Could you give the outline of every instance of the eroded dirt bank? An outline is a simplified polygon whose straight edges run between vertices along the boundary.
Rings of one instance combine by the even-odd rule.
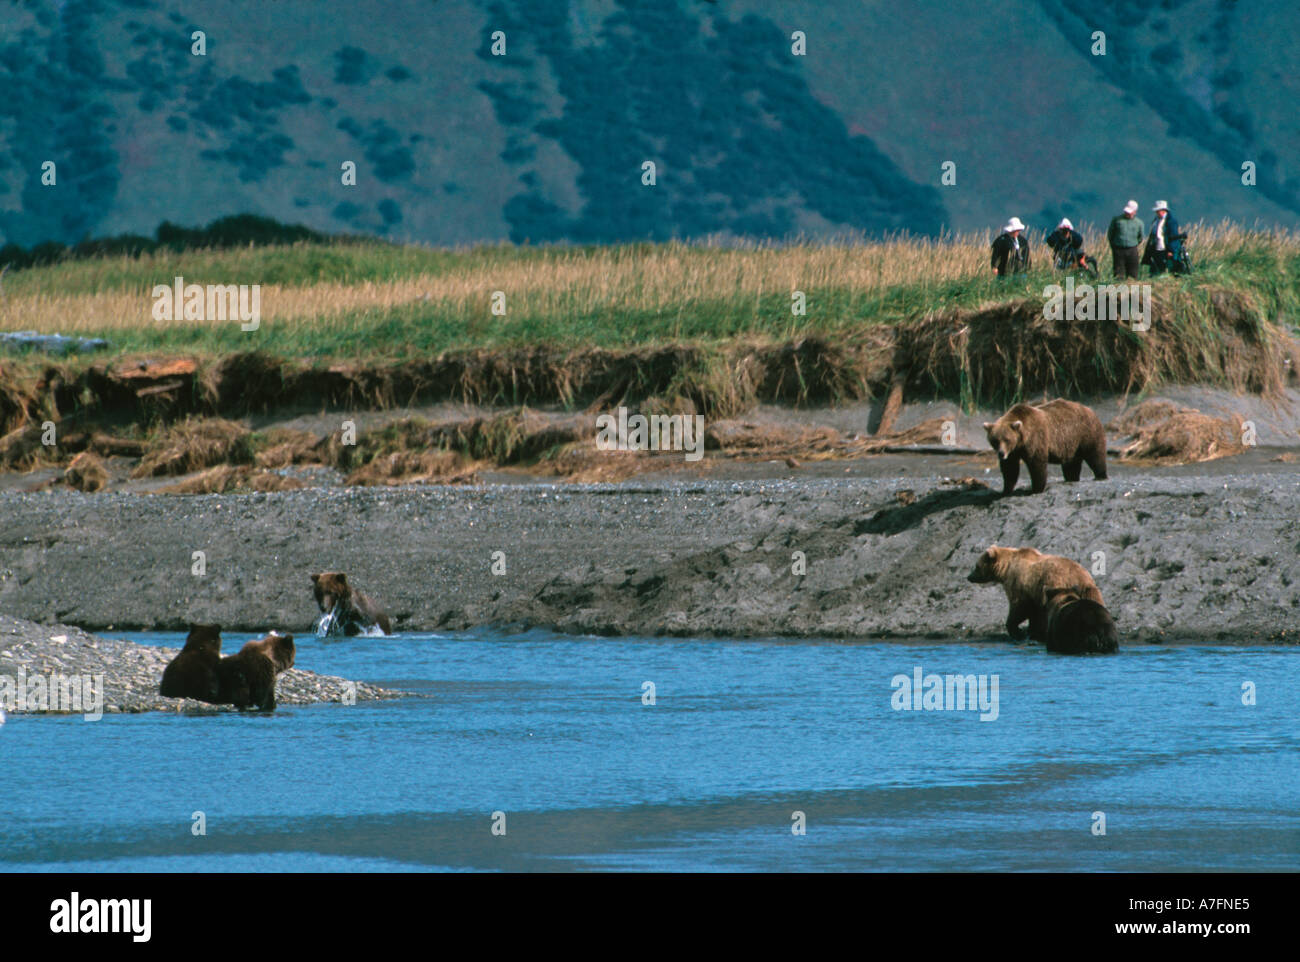
[[[1003,498],[979,484],[944,483],[931,468],[921,477],[722,481],[663,481],[577,487],[542,485],[336,489],[178,498],[58,493],[0,495],[0,613],[91,628],[181,627],[190,621],[217,621],[231,630],[307,629],[316,616],[308,575],[337,568],[389,607],[398,630],[457,629],[484,623],[526,623],[591,633],[882,638],[1000,637],[1006,602],[1000,589],[971,585],[964,580],[979,552],[989,544],[1030,545],[1092,564],[1094,552],[1104,552],[1106,572],[1096,578],[1127,642],[1293,642],[1300,639],[1300,475],[1292,466],[1231,460],[1162,471],[1116,466],[1110,481],[1063,484],[1055,468],[1045,495]],[[792,574],[794,552],[806,556],[807,574]],[[505,574],[493,574],[493,552],[503,552]],[[204,551],[205,573],[195,575],[194,551]]]

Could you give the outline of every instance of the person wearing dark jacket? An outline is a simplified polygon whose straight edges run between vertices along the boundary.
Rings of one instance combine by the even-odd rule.
[[[999,278],[1004,278],[1012,274],[1028,271],[1030,266],[1030,256],[1028,240],[1024,235],[1024,226],[1017,217],[1012,217],[997,238],[993,241],[991,251],[991,266]]]
[[[1107,234],[1107,239],[1112,251],[1115,278],[1129,277],[1136,280],[1139,276],[1140,266],[1139,248],[1146,229],[1141,219],[1135,216],[1139,206],[1136,200],[1129,200],[1125,206],[1122,214],[1112,219]]]
[[[1142,259],[1142,263],[1149,264],[1151,276],[1157,276],[1173,269],[1174,263],[1181,240],[1178,224],[1169,211],[1167,202],[1161,199],[1153,206],[1154,219]]]
[[[1058,265],[1063,267],[1067,264],[1071,266],[1084,266],[1083,237],[1078,231],[1074,230],[1071,221],[1067,218],[1063,218],[1055,230],[1046,237],[1046,243],[1056,256]]]

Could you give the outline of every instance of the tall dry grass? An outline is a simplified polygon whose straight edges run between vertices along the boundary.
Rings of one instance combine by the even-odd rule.
[[[667,339],[725,339],[745,334],[790,337],[924,316],[932,311],[1028,294],[1053,278],[1041,232],[1036,233],[1034,274],[1006,286],[994,283],[988,261],[989,233],[863,243],[724,246],[680,244],[523,248],[497,246],[451,251],[369,245],[317,245],[178,253],[72,262],[12,274],[4,279],[0,329],[103,336],[122,349],[191,347],[210,351],[256,348],[306,355],[396,353],[509,342],[593,343],[611,346]],[[1226,223],[1191,225],[1191,242],[1200,278],[1224,271],[1239,280],[1295,286],[1300,269],[1300,236],[1286,231],[1251,231]],[[261,330],[243,335],[234,321],[153,320],[152,288],[180,276],[189,284],[261,284]],[[1110,271],[1102,229],[1083,224],[1087,249]],[[807,314],[790,312],[794,291],[807,295]],[[492,297],[498,290],[505,296],[505,316],[492,314]]]

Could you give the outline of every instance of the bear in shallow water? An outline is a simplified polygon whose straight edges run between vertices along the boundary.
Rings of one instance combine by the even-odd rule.
[[[1018,627],[1028,619],[1028,636],[1037,641],[1045,641],[1047,633],[1047,606],[1053,593],[1062,589],[1073,591],[1081,598],[1103,605],[1102,596],[1091,576],[1082,566],[1067,558],[1044,554],[1030,547],[1012,548],[991,545],[980,557],[967,579],[973,583],[997,583],[1002,585],[1010,604],[1005,626],[1011,638],[1022,639],[1026,634]]]
[[[985,422],[984,426],[990,444],[997,453],[1004,482],[1004,494],[1010,494],[1017,483],[1021,460],[1025,462],[1030,474],[1032,493],[1040,493],[1046,489],[1048,464],[1060,464],[1067,483],[1080,480],[1082,464],[1086,462],[1097,480],[1107,479],[1105,432],[1096,414],[1086,406],[1062,398],[1038,405],[1016,404],[995,422]]]
[[[233,704],[238,708],[256,707],[265,711],[274,710],[276,703],[275,694],[276,676],[292,667],[295,659],[294,637],[273,631],[264,638],[247,642],[237,654],[221,659],[217,672],[219,684],[219,702]]]
[[[1046,618],[1045,646],[1050,651],[1064,654],[1113,653],[1118,651],[1118,633],[1112,617],[1105,606],[1093,600],[1081,597],[1077,591],[1070,589],[1057,589],[1050,592]]]
[[[166,697],[195,699],[209,703],[219,703],[219,686],[217,673],[221,651],[220,625],[192,624],[183,649],[164,669],[159,689],[160,694]]]
[[[354,588],[348,583],[346,574],[339,572],[323,572],[311,575],[315,599],[321,612],[327,614],[333,613],[327,633],[354,636],[362,633],[366,628],[376,625],[386,634],[391,634],[391,624],[389,618],[372,598]]]

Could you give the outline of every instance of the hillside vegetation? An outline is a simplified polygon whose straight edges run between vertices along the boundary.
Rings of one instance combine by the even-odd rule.
[[[452,251],[353,240],[220,250],[174,251],[72,260],[10,273],[4,280],[0,328],[105,338],[108,350],[57,357],[32,351],[0,362],[2,416],[9,427],[25,424],[43,405],[64,413],[123,410],[135,419],[166,420],[195,413],[227,415],[292,404],[380,407],[447,398],[491,404],[582,404],[618,398],[730,415],[762,400],[801,404],[871,397],[902,383],[909,394],[995,404],[1048,392],[1071,395],[1139,391],[1164,383],[1205,383],[1276,396],[1300,368],[1294,339],[1300,312],[1300,237],[1194,224],[1191,231],[1195,274],[1153,279],[1151,328],[1139,333],[1118,322],[1044,318],[1044,288],[1064,279],[1045,265],[1042,245],[1032,273],[1001,284],[990,274],[986,236],[905,239],[858,245],[708,246],[687,244],[529,247],[495,246]],[[187,284],[262,285],[260,325],[247,333],[237,320],[154,320],[151,291],[178,276]],[[1099,251],[1099,237],[1088,231],[1088,247]]]
[[[9,0],[0,11],[0,244],[77,243],[87,236],[147,233],[161,220],[189,224],[247,211],[311,227],[442,245],[505,241],[599,243],[908,232],[926,236],[998,226],[1014,213],[1035,228],[1107,217],[1129,197],[1169,200],[1180,217],[1295,227],[1300,223],[1300,129],[1292,120],[1300,87],[1286,38],[1300,29],[1300,6],[1176,0],[1145,6],[1111,0],[987,0],[979,5],[923,0],[904,5],[835,0],[319,0],[253,3],[243,0]],[[342,184],[341,167],[356,164],[356,186]],[[503,57],[490,51],[497,30],[508,38]],[[642,183],[645,162],[657,165],[654,187]],[[57,185],[43,184],[47,162],[57,165]],[[955,165],[955,184],[939,180],[946,162]],[[202,56],[191,50],[200,29],[208,42]],[[1242,183],[1244,162],[1254,164],[1254,185]],[[1097,31],[1107,35],[1104,56],[1093,51]],[[796,31],[806,40],[802,56],[792,49]]]

